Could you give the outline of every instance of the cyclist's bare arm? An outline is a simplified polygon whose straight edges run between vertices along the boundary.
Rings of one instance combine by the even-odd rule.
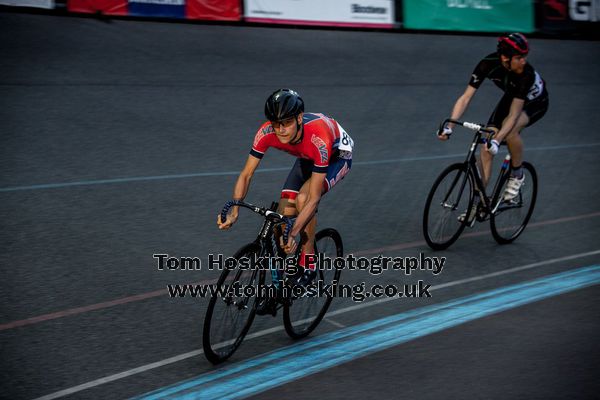
[[[233,196],[233,200],[243,200],[245,197],[248,191],[252,177],[255,171],[260,163],[260,159],[253,156],[249,155],[245,165],[238,178],[234,187]],[[220,229],[227,229],[236,222],[238,217],[239,207],[234,206],[228,215],[226,221],[221,221],[220,214],[217,219],[217,224]]]
[[[523,99],[514,98],[511,103],[510,110],[508,115],[504,121],[501,128],[494,138],[499,144],[503,141],[514,128],[523,109],[525,100]]]
[[[477,89],[470,85],[468,85],[464,92],[457,100],[452,110],[451,119],[460,119],[468,107]],[[444,134],[439,135],[440,140],[447,140],[448,136]],[[455,124],[449,123],[448,128],[452,129]]]

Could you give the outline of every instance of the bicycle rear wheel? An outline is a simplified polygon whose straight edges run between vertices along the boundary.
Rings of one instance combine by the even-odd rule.
[[[323,318],[329,307],[333,298],[329,296],[319,296],[317,292],[314,296],[309,295],[302,297],[291,299],[285,303],[283,316],[284,326],[286,331],[289,336],[295,339],[299,339],[307,336],[315,329]],[[340,234],[334,229],[329,228],[319,231],[315,237],[315,253],[333,260],[337,257],[343,257],[343,246]],[[314,283],[321,281],[323,285],[330,285],[335,281],[339,281],[341,273],[341,269],[326,269],[318,268],[317,272],[317,276]]]
[[[492,202],[493,207],[490,219],[491,231],[494,238],[498,243],[503,244],[511,243],[522,233],[531,217],[535,206],[537,194],[537,175],[533,166],[527,162],[523,162],[522,165],[525,180],[517,197],[509,202],[503,200],[503,196],[510,174],[507,170],[501,180]]]
[[[211,297],[204,322],[203,333],[203,343],[204,353],[207,359],[214,364],[222,362],[231,356],[241,344],[253,321],[256,309],[256,297],[247,297],[234,292],[236,286],[242,287],[250,285],[254,286],[258,284],[260,271],[256,269],[242,269],[236,264],[235,268],[223,270],[217,283],[217,287],[220,293]],[[252,243],[241,248],[233,257],[237,260],[243,257],[252,258],[254,254],[260,255],[261,247]]]
[[[465,164],[458,163],[449,166],[438,176],[431,189],[425,205],[423,220],[423,231],[426,242],[433,250],[442,250],[447,248],[456,241],[466,226],[466,221],[459,221],[459,215],[471,209],[474,195],[472,179]]]

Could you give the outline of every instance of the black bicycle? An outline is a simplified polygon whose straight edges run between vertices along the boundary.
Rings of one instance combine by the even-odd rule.
[[[277,243],[277,232],[281,231],[285,242],[293,224],[292,220],[276,212],[277,203],[273,203],[270,208],[264,208],[240,201],[231,201],[226,204],[221,213],[223,222],[230,208],[236,206],[247,208],[263,216],[265,220],[256,239],[238,250],[233,257],[236,262],[223,270],[216,284],[216,292],[210,299],[204,322],[203,333],[203,347],[206,358],[215,365],[229,358],[241,344],[252,324],[256,315],[276,315],[277,310],[283,308],[283,318],[285,330],[291,338],[300,339],[310,334],[318,325],[323,318],[332,301],[332,297],[319,295],[296,285],[288,269],[284,268],[286,255]],[[335,229],[329,228],[317,232],[315,239],[315,254],[333,259],[344,256],[341,236]],[[342,270],[318,268],[314,282],[320,281],[326,285],[339,280]],[[298,260],[300,250],[293,257]],[[278,229],[284,225],[285,229]],[[263,291],[259,288],[269,289]]]
[[[522,163],[525,179],[519,193],[514,199],[505,200],[503,195],[510,176],[510,153],[505,157],[493,190],[491,198],[487,196],[476,161],[476,149],[479,144],[488,144],[488,139],[495,132],[479,124],[446,119],[439,128],[440,133],[448,122],[476,131],[465,161],[450,165],[438,176],[429,193],[425,206],[423,220],[423,231],[427,244],[434,250],[446,249],[455,242],[468,224],[474,223],[472,218],[481,223],[489,218],[493,237],[500,244],[511,243],[523,232],[534,210],[537,193],[537,175],[533,166],[527,162]],[[476,196],[480,196],[476,211],[472,210]]]

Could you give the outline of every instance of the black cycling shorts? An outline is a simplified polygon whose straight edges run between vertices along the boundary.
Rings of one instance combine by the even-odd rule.
[[[549,103],[549,97],[546,91],[541,96],[531,101],[526,101],[524,105],[523,110],[529,118],[529,122],[527,126],[531,126],[532,125],[544,116],[548,109]],[[500,100],[490,117],[488,122],[488,126],[495,127],[500,129],[504,120],[508,115],[510,111],[510,107],[514,98],[505,94]]]
[[[286,180],[281,193],[281,198],[295,199],[303,184],[312,176],[313,168],[313,162],[307,159],[297,158]],[[323,185],[323,194],[329,191],[335,185],[341,181],[350,170],[352,163],[352,153],[345,153],[344,158],[339,157],[339,152],[336,151],[329,163],[326,175],[326,179]]]

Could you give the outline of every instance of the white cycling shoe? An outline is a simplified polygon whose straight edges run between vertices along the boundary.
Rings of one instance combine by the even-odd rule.
[[[511,176],[505,189],[503,196],[503,201],[510,201],[514,199],[518,196],[520,189],[524,185],[525,176],[523,175],[521,179]]]

